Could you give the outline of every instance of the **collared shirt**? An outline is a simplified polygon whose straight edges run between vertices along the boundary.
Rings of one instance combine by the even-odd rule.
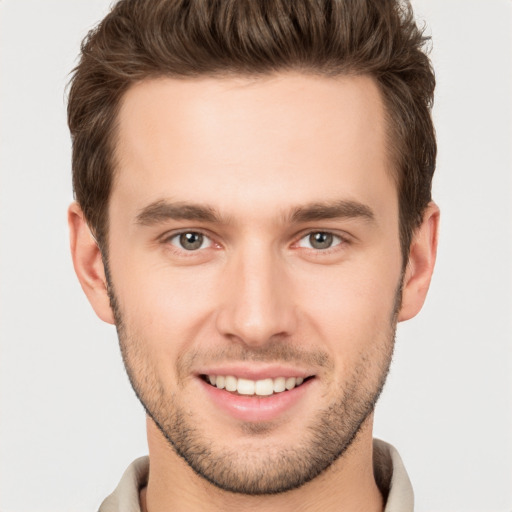
[[[393,446],[380,440],[374,439],[374,472],[377,484],[386,501],[384,512],[414,512],[414,500],[412,486],[400,456]],[[149,457],[145,456],[135,460],[126,470],[119,484],[113,493],[104,500],[98,512],[141,512],[139,497],[140,490],[147,484],[149,469]]]

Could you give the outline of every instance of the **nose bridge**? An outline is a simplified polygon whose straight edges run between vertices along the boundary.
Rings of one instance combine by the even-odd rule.
[[[294,310],[289,284],[282,257],[270,247],[257,239],[247,244],[233,255],[227,266],[225,279],[226,287],[226,299],[222,308],[218,315],[219,329],[223,334],[238,338],[247,345],[263,345],[277,335],[285,336],[291,334],[295,325]]]

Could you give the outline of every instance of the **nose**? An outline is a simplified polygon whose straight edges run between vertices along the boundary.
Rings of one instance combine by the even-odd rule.
[[[253,348],[261,347],[277,338],[289,337],[294,331],[297,323],[296,310],[293,301],[292,283],[284,261],[278,254],[274,254],[260,244],[256,244],[252,248],[235,256],[227,264],[223,278],[222,294],[225,296],[217,315],[217,329],[223,335]]]

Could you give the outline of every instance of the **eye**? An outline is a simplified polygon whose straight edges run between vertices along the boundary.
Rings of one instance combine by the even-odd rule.
[[[340,237],[329,232],[323,232],[319,231],[310,233],[301,239],[300,239],[298,243],[299,247],[303,247],[318,250],[325,250],[337,245],[339,245],[343,241]]]
[[[199,232],[189,231],[191,232],[185,232],[179,233],[173,236],[168,239],[170,243],[174,246],[187,251],[195,251],[206,248],[211,246],[212,242],[208,237]]]

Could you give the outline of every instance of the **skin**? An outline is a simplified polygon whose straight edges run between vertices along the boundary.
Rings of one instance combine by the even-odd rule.
[[[141,504],[149,510],[295,510],[383,510],[383,501],[373,477],[372,455],[373,402],[380,392],[391,358],[396,322],[411,318],[422,308],[435,262],[439,210],[431,203],[412,241],[408,265],[404,271],[400,254],[397,192],[387,149],[384,107],[377,87],[370,77],[325,78],[288,73],[257,79],[245,77],[191,80],[158,79],[141,82],[127,91],[120,110],[117,155],[118,168],[109,206],[109,259],[110,295],[101,254],[77,204],[70,206],[69,219],[74,266],[83,288],[100,319],[117,324],[123,355],[133,386],[149,412],[147,424],[151,469],[147,488],[141,493]],[[210,398],[197,374],[221,362],[260,371],[276,364],[287,364],[313,377],[299,400],[273,420],[244,422],[223,412]],[[333,424],[332,441],[338,443],[324,469],[285,493],[252,495],[224,490],[230,486],[222,478],[214,485],[198,474],[168,443],[177,437],[177,413],[196,444],[211,449],[208,459],[220,461],[228,453],[226,465],[238,482],[243,472],[267,489],[297,465],[280,466],[273,454],[290,454],[306,463],[318,448],[311,433],[319,430],[319,417]],[[207,206],[216,217],[171,218],[183,205]],[[199,250],[184,250],[176,233],[201,232],[206,240]],[[333,233],[333,245],[325,250],[312,247],[310,233]],[[278,469],[265,482],[265,474],[270,467]],[[205,476],[214,481],[218,467]]]

